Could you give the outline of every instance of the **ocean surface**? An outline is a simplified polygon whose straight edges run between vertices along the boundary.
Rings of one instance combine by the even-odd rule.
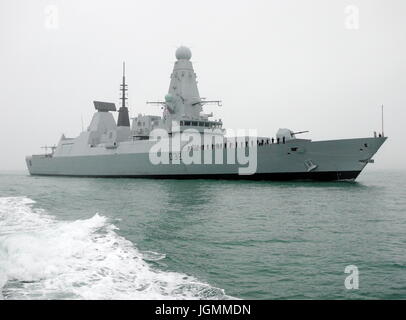
[[[406,172],[367,170],[355,182],[316,183],[312,182],[255,182],[251,181],[173,180],[31,177],[26,172],[0,173],[0,299],[11,299],[367,299],[406,299]],[[347,275],[344,270],[347,265],[355,265],[359,271],[359,289],[347,290],[343,284]]]

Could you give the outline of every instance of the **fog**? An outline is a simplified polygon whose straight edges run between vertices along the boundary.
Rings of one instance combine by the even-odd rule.
[[[24,156],[43,152],[40,146],[56,144],[62,133],[69,137],[75,137],[89,123],[94,111],[93,100],[119,102],[122,60],[126,62],[130,114],[135,117],[138,113],[161,114],[159,107],[145,104],[146,100],[162,100],[167,92],[176,49],[180,45],[190,46],[202,98],[223,100],[223,106],[208,106],[204,109],[222,120],[226,128],[256,128],[260,135],[274,136],[278,128],[289,128],[295,131],[310,130],[304,137],[316,140],[373,136],[373,131],[381,131],[381,104],[385,107],[385,134],[390,137],[375,157],[374,169],[393,169],[406,168],[404,134],[406,91],[406,5],[406,1],[324,1],[283,0],[277,1],[214,1],[210,0],[190,1],[153,1],[57,1],[1,0],[0,5],[0,104],[1,115],[0,136],[0,170],[25,170]]]

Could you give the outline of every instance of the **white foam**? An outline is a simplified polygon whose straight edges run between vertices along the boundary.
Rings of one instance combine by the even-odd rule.
[[[106,217],[96,214],[90,219],[71,221],[59,221],[42,210],[33,209],[34,200],[23,197],[0,198],[0,299],[2,290],[4,298],[13,299],[124,299],[227,299],[223,290],[213,287],[185,274],[165,271],[154,268],[144,260],[158,260],[166,258],[163,254],[147,251],[141,253],[131,242],[115,233],[116,227],[110,223]]]

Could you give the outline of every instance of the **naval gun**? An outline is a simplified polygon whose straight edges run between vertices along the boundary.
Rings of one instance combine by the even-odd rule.
[[[299,134],[301,134],[309,132],[308,130],[304,131],[293,132],[292,130],[285,128],[280,128],[277,132],[275,137],[281,141],[286,141],[296,139],[296,135]]]
[[[311,132],[308,130],[304,130],[306,131],[293,132],[292,134],[294,135],[306,133]]]

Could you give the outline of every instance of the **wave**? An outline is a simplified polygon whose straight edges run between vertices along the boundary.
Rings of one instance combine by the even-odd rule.
[[[183,273],[164,271],[153,267],[147,262],[164,259],[166,255],[148,251],[141,252],[132,243],[116,233],[117,228],[104,216],[96,214],[90,219],[71,221],[59,221],[43,210],[33,208],[34,200],[24,197],[0,198],[0,298],[11,299],[224,299],[228,298],[222,289],[216,288]]]

